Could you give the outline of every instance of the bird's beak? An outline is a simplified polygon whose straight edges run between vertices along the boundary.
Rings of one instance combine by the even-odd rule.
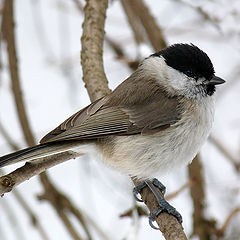
[[[217,85],[225,83],[225,80],[221,79],[221,78],[214,75],[213,77],[209,82],[209,84],[213,85]]]

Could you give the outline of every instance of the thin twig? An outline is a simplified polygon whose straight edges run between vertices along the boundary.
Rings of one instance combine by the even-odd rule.
[[[7,142],[10,147],[14,150],[16,151],[19,150],[19,146],[14,141],[7,132],[3,126],[1,122],[0,123],[0,132],[4,138]]]
[[[89,232],[84,219],[79,211],[67,197],[61,193],[60,192],[50,181],[47,175],[46,174],[42,174],[41,173],[40,178],[45,190],[43,194],[39,196],[38,197],[39,200],[47,200],[51,203],[54,208],[70,234],[75,240],[81,240],[83,239],[77,231],[71,222],[68,216],[68,213],[72,213],[77,218],[84,230],[87,236],[87,240],[91,240],[92,238]],[[78,213],[77,215],[75,214]]]
[[[32,224],[39,232],[43,240],[47,240],[49,239],[45,231],[37,217],[33,211],[27,203],[19,192],[15,189],[12,190],[14,196],[15,196],[17,200],[21,205],[30,218]]]
[[[231,161],[231,162],[234,166],[238,173],[240,173],[240,161],[237,161],[237,159],[233,157],[233,156],[229,151],[221,142],[211,135],[210,135],[208,139],[210,140],[210,142],[214,144],[217,148],[227,159]]]
[[[193,9],[194,10],[205,20],[209,22],[221,33],[221,29],[219,23],[219,19],[216,18],[210,15],[200,6],[195,6],[191,3],[186,1],[180,0],[173,0],[173,1],[177,2],[181,2],[180,3],[185,5],[186,6]]]
[[[223,224],[217,231],[217,239],[215,240],[221,240],[223,237],[225,233],[228,226],[229,226],[230,222],[234,216],[240,212],[240,207],[235,207],[237,208],[233,209],[227,217]]]
[[[14,95],[15,103],[18,113],[19,120],[21,124],[23,132],[25,139],[29,146],[31,146],[35,144],[35,142],[30,126],[25,109],[25,105],[23,100],[20,82],[18,70],[17,55],[15,43],[14,25],[13,10],[13,0],[5,0],[4,3],[2,22],[2,29],[3,37],[7,44],[8,59],[10,68],[10,72],[11,78],[12,88]]]
[[[10,205],[8,201],[4,199],[1,199],[0,204],[6,213],[7,217],[9,220],[10,225],[11,229],[11,232],[14,233],[16,239],[25,239],[25,236],[20,224],[17,218],[13,207],[11,206]],[[5,221],[3,225],[3,226],[6,225]],[[8,238],[4,238],[2,239],[6,239]],[[0,236],[2,237],[1,234]]]
[[[174,192],[167,195],[166,195],[165,199],[168,200],[169,200],[176,197],[177,196],[181,193],[186,189],[190,187],[195,183],[195,179],[189,179],[189,181],[182,186],[177,190]]]

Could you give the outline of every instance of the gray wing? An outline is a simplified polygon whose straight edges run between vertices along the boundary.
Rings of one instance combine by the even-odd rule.
[[[41,143],[50,142],[70,140],[79,140],[99,138],[108,135],[121,135],[144,134],[146,135],[153,134],[169,127],[181,119],[181,109],[179,106],[179,99],[175,98],[170,98],[159,92],[159,96],[153,98],[148,101],[146,99],[142,102],[138,102],[138,104],[124,104],[123,102],[118,104],[111,100],[111,93],[110,95],[100,99],[81,110],[73,115],[48,134],[40,141]]]

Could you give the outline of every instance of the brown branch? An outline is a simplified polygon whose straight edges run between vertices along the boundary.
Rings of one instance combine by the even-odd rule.
[[[166,240],[173,240],[171,239],[178,240],[187,240],[187,238],[183,230],[182,226],[174,216],[169,214],[165,212],[163,212],[158,215],[155,220],[159,227],[162,233]],[[156,198],[149,188],[144,188],[141,192],[141,197],[144,202],[150,211],[150,213],[151,213],[159,207],[159,204]],[[134,180],[133,181],[135,185],[135,186],[139,184],[141,182]],[[158,193],[162,194],[160,191]]]
[[[202,167],[201,163],[199,159],[199,155],[197,155],[194,159],[192,163],[188,166],[188,170],[189,178],[191,179],[195,179],[195,182],[190,189],[190,191],[193,203],[194,210],[193,213],[193,235],[198,235],[200,240],[207,240],[211,239],[211,234],[215,233],[216,231],[215,221],[206,219],[204,212],[205,193],[204,190],[204,179],[202,173]]]
[[[217,236],[217,240],[219,240],[223,239],[224,233],[225,235],[226,230],[230,223],[230,222],[234,216],[240,212],[240,207],[236,207],[238,208],[233,209],[227,217],[222,226],[218,229],[216,234]]]
[[[91,101],[95,100],[110,93],[111,92],[108,86],[108,82],[104,70],[102,56],[103,46],[104,32],[104,28],[106,13],[106,9],[108,5],[108,0],[97,1],[99,0],[88,0],[84,8],[84,14],[85,19],[83,25],[83,32],[81,40],[82,45],[81,58],[82,67],[83,73],[83,81],[85,82],[85,86],[88,92]]]
[[[72,159],[76,157],[75,153],[69,151],[51,156],[40,158],[37,160],[31,162],[27,162],[23,167],[21,167],[10,173],[1,177],[0,178],[0,196],[1,196],[5,193],[9,192],[15,187],[25,181],[36,175],[37,175],[54,166],[68,160]]]
[[[164,198],[167,200],[169,200],[176,197],[177,196],[186,189],[190,187],[195,183],[195,179],[189,179],[189,181],[182,186],[177,190],[176,191],[169,194]]]
[[[16,215],[15,212],[15,205],[14,207],[10,205],[11,203],[6,199],[1,199],[0,202],[0,207],[2,204],[2,207],[1,214],[2,216],[4,211],[6,214],[6,216],[9,220],[11,232],[11,234],[13,234],[15,235],[15,239],[26,239],[26,237],[22,228],[20,224],[19,225],[19,220]],[[2,224],[2,226],[4,229],[5,231],[6,222],[7,222],[5,218],[4,220],[4,224]],[[1,231],[0,233],[1,239],[8,239],[7,237],[3,237],[3,235]]]
[[[159,27],[147,6],[146,6],[142,0],[132,0],[128,2],[130,3],[134,12],[138,17],[140,19],[143,26],[152,45],[156,52],[157,51],[158,51],[166,47],[167,47],[167,43],[163,35],[161,28]]]
[[[8,59],[9,63],[12,86],[12,88],[13,92],[16,106],[20,123],[21,123],[22,128],[25,139],[29,146],[31,146],[35,144],[35,143],[29,123],[25,109],[25,105],[23,100],[20,82],[18,70],[17,55],[15,43],[14,25],[13,10],[13,0],[5,0],[4,3],[2,22],[2,31],[3,37],[7,44]]]
[[[105,39],[106,43],[109,45],[115,54],[118,60],[119,60],[127,64],[127,65],[130,69],[134,70],[138,67],[139,63],[139,60],[133,60],[135,61],[128,59],[128,58],[125,53],[122,47],[116,42],[108,36],[106,34]],[[78,8],[79,13],[83,14],[83,8],[80,1],[78,0],[71,0],[75,3],[77,10]]]
[[[146,42],[146,33],[143,26],[142,26],[141,22],[138,17],[135,13],[132,6],[133,2],[128,0],[122,0],[121,2],[126,15],[128,20],[129,25],[130,25],[134,35],[135,41],[138,45],[142,43]]]

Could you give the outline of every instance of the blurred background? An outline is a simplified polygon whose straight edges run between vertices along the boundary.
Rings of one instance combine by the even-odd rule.
[[[199,156],[194,161],[192,167],[183,167],[158,178],[167,186],[167,193],[176,195],[169,200],[183,216],[184,231],[190,239],[217,239],[240,240],[240,234],[240,121],[240,44],[240,6],[238,0],[154,0],[115,0],[109,1],[105,29],[105,40],[103,52],[105,70],[109,83],[109,87],[113,89],[126,78],[127,78],[142,59],[170,44],[182,42],[195,44],[209,55],[215,67],[216,75],[226,80],[226,84],[217,90],[217,99],[215,121],[211,136],[202,149]],[[0,155],[6,154],[14,150],[28,146],[33,140],[38,142],[40,138],[78,110],[90,103],[82,78],[80,58],[84,0],[24,0],[20,1],[0,0],[1,35],[0,44]],[[47,171],[48,180],[51,184],[48,188],[38,176],[33,178],[17,187],[14,192],[5,194],[0,200],[0,240],[103,239],[115,240],[144,239],[164,239],[159,231],[155,231],[149,227],[144,205],[136,203],[132,195],[132,184],[129,178],[102,164],[95,155],[89,155],[61,164]],[[0,175],[9,172],[24,164],[20,163],[2,169]],[[25,127],[26,122],[21,114],[21,96],[24,102],[25,116],[29,125]],[[14,62],[14,51],[17,56],[17,71],[10,68]],[[24,136],[24,127],[29,129],[33,136]],[[12,2],[13,16],[6,5]],[[16,23],[11,30],[11,18]],[[176,194],[182,186],[186,187]]]

